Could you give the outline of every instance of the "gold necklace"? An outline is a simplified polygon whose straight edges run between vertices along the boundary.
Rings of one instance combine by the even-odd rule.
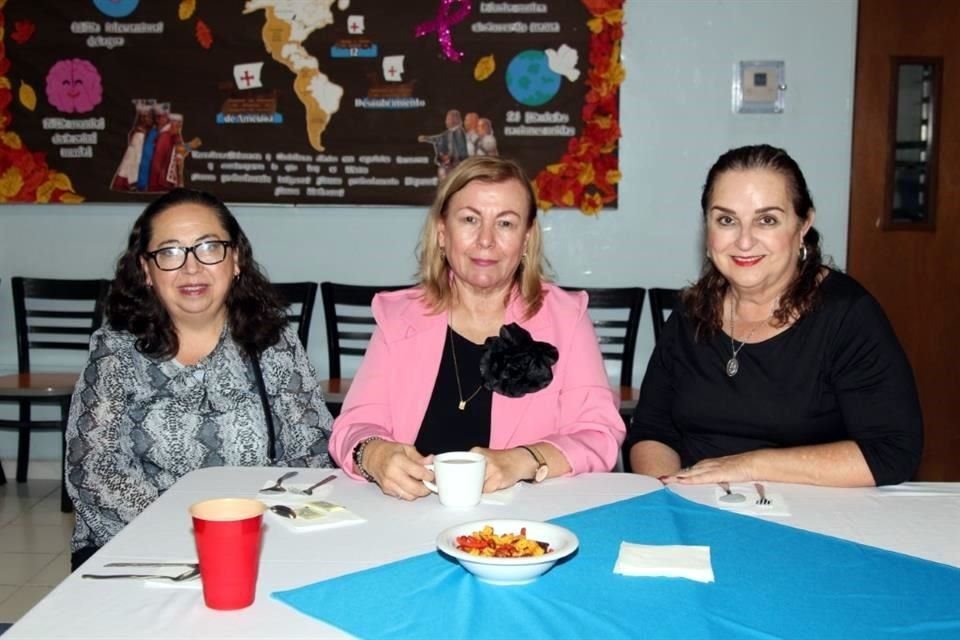
[[[744,346],[751,338],[757,329],[764,324],[768,323],[773,316],[778,306],[778,300],[773,304],[773,309],[767,318],[755,324],[748,333],[744,340],[737,346],[734,338],[735,332],[735,302],[731,299],[731,330],[730,334],[732,355],[726,364],[725,370],[728,377],[734,377],[739,372],[739,362],[737,356]]]
[[[460,411],[464,411],[467,403],[476,397],[483,387],[482,382],[477,388],[468,398],[464,399],[460,380],[458,364],[457,360],[452,327],[452,316],[448,324],[448,329],[450,337],[451,352],[454,366],[459,399],[458,408]]]

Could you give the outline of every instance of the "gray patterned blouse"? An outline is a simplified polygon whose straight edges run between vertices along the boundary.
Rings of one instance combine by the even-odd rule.
[[[66,484],[76,510],[76,523],[72,543],[73,551],[89,546],[102,546],[180,477],[200,467],[268,465],[268,434],[262,406],[251,362],[226,329],[212,352],[195,365],[183,366],[173,359],[159,360],[137,352],[133,335],[103,327],[92,336],[89,359],[74,392],[66,432],[67,443]],[[260,361],[276,432],[277,465],[324,467],[332,466],[326,449],[333,419],[326,408],[316,375],[294,331],[287,326],[278,343],[261,353]]]

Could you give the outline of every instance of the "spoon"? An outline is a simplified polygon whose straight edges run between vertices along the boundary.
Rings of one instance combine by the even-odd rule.
[[[287,491],[282,486],[282,482],[297,475],[298,471],[289,471],[278,478],[273,485],[260,490],[261,493],[279,493]]]
[[[719,486],[726,493],[718,498],[719,501],[729,503],[740,503],[745,501],[746,497],[742,494],[732,492],[727,482],[718,482]]]
[[[295,511],[291,508],[285,505],[273,505],[269,507],[272,512],[282,517],[292,519],[296,519],[297,515]]]
[[[294,493],[312,496],[313,490],[336,479],[338,477],[335,475],[329,475],[318,482],[302,490],[297,490],[291,491]]]

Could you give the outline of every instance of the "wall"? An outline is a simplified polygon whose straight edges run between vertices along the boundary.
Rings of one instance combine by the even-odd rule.
[[[723,150],[745,144],[766,142],[787,148],[803,167],[818,208],[817,224],[824,238],[824,249],[843,268],[846,256],[856,17],[856,0],[662,0],[627,0],[624,58],[628,78],[623,86],[620,208],[591,219],[574,211],[552,211],[543,218],[548,257],[561,284],[583,286],[681,286],[697,277],[702,255],[699,193],[707,168]],[[234,209],[255,247],[257,257],[276,281],[306,279],[361,283],[396,283],[415,271],[414,250],[423,213],[422,209],[375,207],[298,208],[237,205]],[[12,275],[90,277],[108,277],[139,206],[90,205],[72,206],[4,206],[0,216],[0,372],[14,371],[16,365],[9,279]],[[779,115],[732,115],[730,82],[735,61],[760,59],[786,60],[786,113]],[[327,368],[322,312],[314,315],[310,355],[322,376]],[[638,385],[654,342],[645,309],[634,374]],[[55,434],[36,434],[32,457],[54,459],[60,455]],[[15,433],[0,431],[0,457],[9,460],[15,453]]]

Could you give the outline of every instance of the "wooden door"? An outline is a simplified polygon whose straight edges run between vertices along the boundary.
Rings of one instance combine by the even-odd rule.
[[[886,311],[910,359],[917,381],[925,424],[925,448],[919,479],[960,481],[960,317],[960,2],[944,0],[868,0],[860,2],[858,32],[854,119],[851,201],[849,228],[848,271],[876,296]],[[892,152],[891,99],[894,86],[892,69],[893,57],[943,57],[939,111],[935,126],[939,126],[936,176],[935,229],[905,230],[881,228],[882,213],[890,207]]]

